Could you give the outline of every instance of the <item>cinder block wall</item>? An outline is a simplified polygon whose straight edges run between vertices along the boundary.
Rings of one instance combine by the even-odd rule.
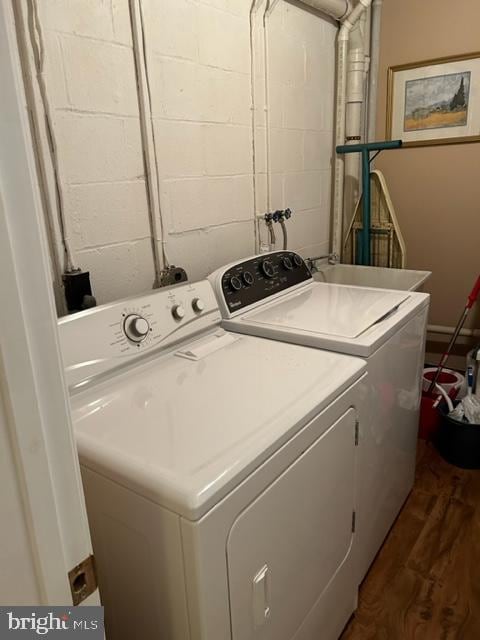
[[[53,128],[57,140],[61,179],[64,186],[66,219],[76,265],[91,271],[94,290],[99,304],[151,288],[153,280],[153,264],[139,117],[139,111],[128,0],[43,0],[37,2],[45,46],[45,78],[53,115]]]
[[[295,4],[280,0],[268,21],[267,68],[269,115],[265,120],[265,70],[261,34],[251,43],[249,12],[251,0],[143,0],[148,68],[166,250],[170,261],[187,269],[191,280],[200,279],[223,263],[255,252],[255,201],[258,214],[272,208],[289,206],[296,212],[289,226],[290,247],[308,255],[328,249],[333,138],[335,24]],[[91,271],[95,293],[100,303],[150,289],[154,276],[136,80],[128,0],[41,0],[38,4],[45,45],[45,78],[53,115],[69,233],[77,264]],[[252,107],[259,115],[255,142],[252,132]],[[255,60],[256,90],[252,93],[252,52]]]

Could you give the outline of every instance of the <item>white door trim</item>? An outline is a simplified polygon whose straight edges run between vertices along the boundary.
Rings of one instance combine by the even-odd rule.
[[[11,2],[0,2],[0,80],[2,89],[0,131],[0,387],[7,408],[10,437],[15,454],[20,484],[23,490],[24,509],[30,532],[32,549],[36,562],[38,584],[43,604],[68,604],[72,602],[67,572],[91,554],[91,544],[59,346],[47,248],[24,91],[16,41]],[[98,593],[88,603],[98,601]]]

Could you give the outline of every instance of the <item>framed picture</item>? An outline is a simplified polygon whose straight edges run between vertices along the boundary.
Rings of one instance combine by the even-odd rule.
[[[402,139],[405,146],[415,146],[458,143],[480,141],[480,52],[449,57],[390,67],[388,71],[387,104],[387,139]]]

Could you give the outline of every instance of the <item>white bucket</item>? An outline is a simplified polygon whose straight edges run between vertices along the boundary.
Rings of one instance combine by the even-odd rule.
[[[450,369],[443,369],[440,374],[439,378],[437,382],[446,392],[450,397],[455,398],[464,381],[464,376],[457,372]],[[423,373],[422,386],[424,392],[427,392],[436,373],[437,369],[436,367],[429,367],[424,369]]]

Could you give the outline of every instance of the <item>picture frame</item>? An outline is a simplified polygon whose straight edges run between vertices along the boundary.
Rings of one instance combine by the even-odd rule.
[[[388,68],[386,135],[387,140],[402,139],[403,146],[407,147],[474,142],[480,141],[480,52],[475,52],[393,66]]]

